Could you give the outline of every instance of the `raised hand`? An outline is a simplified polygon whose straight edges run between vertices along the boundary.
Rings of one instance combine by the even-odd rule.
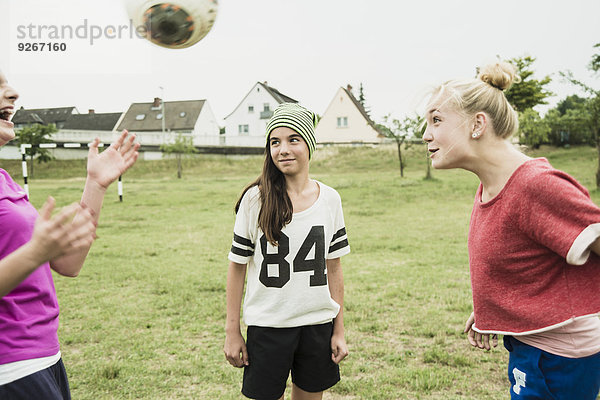
[[[129,135],[128,131],[124,130],[116,141],[111,144],[112,145],[100,154],[98,148],[100,141],[97,137],[90,146],[87,165],[88,177],[90,179],[105,189],[121,175],[129,169],[134,164],[138,157],[139,143],[134,143],[135,139],[135,135]]]
[[[55,206],[55,200],[50,196],[40,210],[40,214],[36,221],[30,245],[32,256],[39,260],[40,264],[58,257],[90,247],[95,238],[96,225],[92,213],[77,202],[65,207],[52,218],[52,212]],[[77,219],[73,218],[77,213]]]

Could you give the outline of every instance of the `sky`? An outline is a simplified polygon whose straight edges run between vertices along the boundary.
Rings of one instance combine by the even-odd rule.
[[[387,114],[399,118],[420,110],[429,90],[447,79],[473,77],[476,67],[496,60],[530,55],[537,59],[534,65],[535,77],[553,76],[549,89],[557,94],[538,110],[543,112],[569,94],[579,92],[561,79],[557,72],[569,70],[586,83],[600,89],[600,77],[592,75],[586,67],[595,51],[593,44],[600,42],[600,0],[572,0],[568,2],[533,0],[437,0],[423,1],[375,0],[220,0],[217,19],[211,32],[197,44],[187,49],[166,49],[155,45],[124,28],[120,38],[102,37],[92,40],[90,27],[131,26],[124,0],[0,0],[0,68],[20,95],[17,105],[32,108],[75,106],[82,114],[93,108],[97,112],[125,112],[132,102],[150,102],[155,97],[164,97],[165,101],[206,99],[220,124],[235,108],[256,82],[265,82],[321,115],[339,88],[351,84],[357,97],[362,82],[367,105],[374,120],[379,123]],[[65,51],[22,52],[17,48],[28,42],[66,43]],[[53,39],[47,37],[50,28],[38,35],[40,26],[80,28],[80,37]],[[140,3],[154,3],[150,0],[127,0]],[[170,0],[181,3],[195,0]]]

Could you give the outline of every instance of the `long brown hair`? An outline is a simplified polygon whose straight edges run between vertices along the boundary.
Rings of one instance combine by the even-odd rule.
[[[287,193],[285,178],[283,174],[275,165],[271,157],[270,150],[270,143],[267,143],[263,168],[261,175],[254,181],[245,187],[235,206],[235,212],[238,212],[242,198],[247,191],[254,186],[258,186],[260,194],[261,207],[258,216],[258,225],[265,235],[267,239],[272,245],[276,246],[281,236],[281,231],[285,225],[291,222],[293,213],[293,205]]]

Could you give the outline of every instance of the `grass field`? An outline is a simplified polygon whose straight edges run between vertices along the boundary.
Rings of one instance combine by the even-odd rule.
[[[233,206],[243,186],[260,173],[262,157],[230,157],[204,156],[185,161],[183,179],[176,179],[175,161],[139,162],[124,178],[124,203],[118,203],[115,185],[107,196],[98,230],[98,238],[78,279],[54,276],[62,312],[59,335],[74,399],[239,399],[242,371],[229,366],[223,355],[225,308],[225,280],[234,219]],[[341,365],[342,381],[324,395],[328,399],[508,399],[508,385],[506,376],[507,352],[501,348],[488,352],[470,348],[462,331],[471,308],[466,239],[471,206],[478,181],[475,176],[463,171],[433,171],[434,180],[424,181],[425,165],[422,146],[412,149],[405,178],[400,178],[393,147],[374,149],[350,148],[317,150],[311,169],[312,176],[337,189],[341,195],[352,253],[342,259],[345,277],[345,323],[350,355]],[[50,193],[63,205],[77,200],[83,185],[84,162],[54,162],[42,168],[36,165],[37,177],[30,182],[31,200],[38,208]],[[592,190],[597,163],[595,149],[582,147],[568,150],[542,149],[532,155],[548,157],[553,165],[570,173]],[[3,160],[0,164],[18,180],[20,164]],[[600,192],[592,191],[593,200],[600,204]]]

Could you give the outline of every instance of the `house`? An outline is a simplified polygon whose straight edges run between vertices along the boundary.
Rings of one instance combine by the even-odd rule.
[[[273,110],[280,104],[285,102],[298,103],[298,101],[288,96],[283,94],[275,88],[268,85],[266,81],[264,82],[257,82],[245,96],[234,110],[229,115],[225,117],[226,124],[225,133],[222,138],[222,144],[229,146],[265,147],[265,139],[266,124],[273,114]]]
[[[22,106],[14,115],[13,120],[16,130],[35,124],[46,125],[54,123],[59,130],[50,136],[52,142],[58,143],[56,147],[46,150],[54,157],[60,159],[82,159],[87,157],[88,151],[86,144],[91,142],[96,136],[107,145],[115,139],[114,128],[122,113],[97,113],[93,110],[89,110],[88,114],[80,114],[75,107],[69,107],[25,110]],[[3,152],[2,158],[14,158],[21,157],[17,140],[10,143],[15,148],[10,152]],[[82,147],[74,148],[71,143],[77,143]]]
[[[55,124],[58,129],[61,129],[64,125],[66,121],[71,115],[78,114],[77,108],[73,107],[48,108],[44,109],[31,109],[27,110],[22,107],[17,110],[12,119],[16,129],[18,129],[35,124],[47,125],[51,124]]]
[[[383,141],[384,135],[377,130],[376,126],[358,100],[354,97],[351,86],[347,84],[347,88],[340,87],[321,118],[315,130],[316,141],[320,144],[378,144]]]
[[[87,114],[73,114],[65,121],[61,129],[52,136],[53,140],[59,142],[71,142],[88,143],[92,141],[95,137],[99,137],[102,142],[109,143],[113,141],[116,135],[114,131],[117,123],[123,114],[122,112],[112,113],[96,113],[94,109],[90,109]]]
[[[161,98],[155,98],[153,102],[145,103],[133,103],[122,117],[117,126],[117,131],[127,130],[136,134],[138,142],[143,145],[158,145],[170,142],[173,138],[173,134],[191,135],[194,145],[219,145],[219,126],[207,100],[195,100],[162,102]]]
[[[113,131],[120,118],[123,114],[122,112],[110,113],[96,113],[94,109],[90,109],[87,114],[73,114],[65,121],[64,126],[60,129],[65,130],[74,130],[97,131]]]

